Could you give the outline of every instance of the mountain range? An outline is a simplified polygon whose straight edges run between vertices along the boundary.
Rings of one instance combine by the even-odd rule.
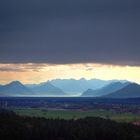
[[[82,96],[85,97],[98,97],[103,96],[116,91],[123,88],[124,87],[130,83],[128,82],[123,83],[119,82],[112,82],[112,83],[107,85],[100,89],[94,90],[93,89],[89,89],[84,92],[83,92]]]
[[[61,90],[61,89],[56,87],[49,82],[45,82],[47,83],[42,83],[38,85],[34,86],[30,88],[34,93],[41,95],[49,95],[47,96],[51,95],[55,95],[59,96],[60,95],[61,96],[62,94],[62,96],[67,94],[65,93]]]
[[[31,90],[18,81],[14,81],[6,85],[0,87],[0,95],[3,96],[14,96],[23,95],[27,95],[34,94]]]
[[[14,81],[8,84],[0,86],[0,96],[44,96],[63,97],[70,97],[74,95],[74,92],[76,97],[93,97],[112,98],[135,98],[140,97],[140,85],[128,81],[122,80],[123,81],[117,80],[111,80],[107,81],[103,80],[95,79],[88,80],[84,79],[77,80],[73,79],[55,79],[57,80],[53,80],[38,84],[25,84],[25,85],[18,81]],[[76,94],[78,92],[81,94]]]
[[[18,81],[14,81],[6,85],[0,87],[0,96],[51,96],[49,95],[54,96],[64,96],[65,94],[62,90],[52,85],[51,83],[47,82],[46,83],[37,85],[33,87],[30,87],[22,84],[22,83]]]
[[[135,83],[130,83],[132,84],[129,84],[121,89],[109,94],[108,94],[103,97],[114,98],[135,98],[140,97],[140,85],[139,85]]]
[[[110,98],[140,98],[140,85],[139,85],[135,83],[128,82],[124,83],[118,82],[114,82],[116,83],[112,83],[98,90],[95,90],[89,89],[82,93],[81,97],[95,97]]]
[[[60,88],[61,89],[65,92],[68,93],[72,93],[76,94],[77,93],[81,93],[87,90],[88,89],[95,89],[93,90],[99,89],[113,82],[117,82],[119,80],[107,80],[93,79],[87,80],[84,78],[82,78],[78,80],[74,79],[59,79],[48,81],[51,83],[55,86]],[[126,82],[125,80],[121,80],[121,82]]]

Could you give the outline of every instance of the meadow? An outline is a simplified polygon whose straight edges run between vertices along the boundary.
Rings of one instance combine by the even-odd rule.
[[[51,119],[57,119],[57,118],[69,120],[70,119],[76,119],[90,117],[99,117],[114,120],[118,122],[129,122],[140,121],[140,115],[136,114],[128,113],[118,113],[113,111],[101,110],[103,109],[96,110],[80,111],[63,110],[50,110],[40,109],[24,108],[16,108],[12,110],[17,114],[21,116],[26,116],[37,117],[41,117]]]

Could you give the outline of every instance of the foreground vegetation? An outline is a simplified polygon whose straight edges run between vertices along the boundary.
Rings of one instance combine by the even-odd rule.
[[[58,110],[51,110],[47,111],[49,110],[39,109],[27,109],[27,108],[25,109],[21,108],[23,109],[16,108],[18,109],[13,109],[14,112],[19,115],[23,116],[38,117],[42,117],[50,119],[52,118],[54,119],[58,118],[63,119],[76,119],[88,117],[100,117],[102,118],[114,120],[120,122],[129,122],[140,121],[140,115],[129,113],[117,113],[112,111],[100,110],[81,111],[74,111]]]
[[[59,119],[50,119],[31,117],[19,116],[12,112],[2,111],[0,111],[0,139],[3,140],[19,139],[22,140],[139,140],[140,138],[140,127],[125,123],[119,123],[106,119],[90,117],[87,118],[74,120],[74,119],[69,120]]]

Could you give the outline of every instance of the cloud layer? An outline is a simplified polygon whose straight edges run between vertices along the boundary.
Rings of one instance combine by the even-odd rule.
[[[82,63],[103,63],[108,64],[127,65],[140,66],[140,54],[139,56],[140,48],[140,17],[139,19],[140,11],[140,0],[116,0],[118,1],[110,0],[73,0],[69,1],[63,0],[33,0],[35,1],[27,0],[22,1],[16,0],[6,0],[0,2],[0,63],[42,63],[59,64]]]
[[[107,65],[95,64],[91,63],[93,64],[74,64],[58,65],[38,64],[33,64],[29,63],[31,64],[0,64],[0,84],[8,83],[11,81],[19,80],[20,81],[24,83],[38,83],[49,80],[54,79],[72,79],[70,78],[79,79],[83,78],[90,79],[95,78],[99,79],[108,80],[115,79],[119,79],[133,81],[139,83],[140,83],[140,77],[139,79],[140,71],[140,67],[122,66]]]

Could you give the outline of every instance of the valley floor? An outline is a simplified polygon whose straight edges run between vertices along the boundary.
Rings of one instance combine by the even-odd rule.
[[[76,119],[88,117],[100,117],[102,118],[114,120],[118,122],[140,122],[140,114],[126,113],[119,113],[114,111],[99,109],[90,110],[86,111],[80,111],[64,110],[52,110],[40,109],[24,108],[13,108],[15,109],[11,109],[17,114],[23,116],[40,117],[52,119],[52,118],[54,119],[58,118],[63,119]]]

